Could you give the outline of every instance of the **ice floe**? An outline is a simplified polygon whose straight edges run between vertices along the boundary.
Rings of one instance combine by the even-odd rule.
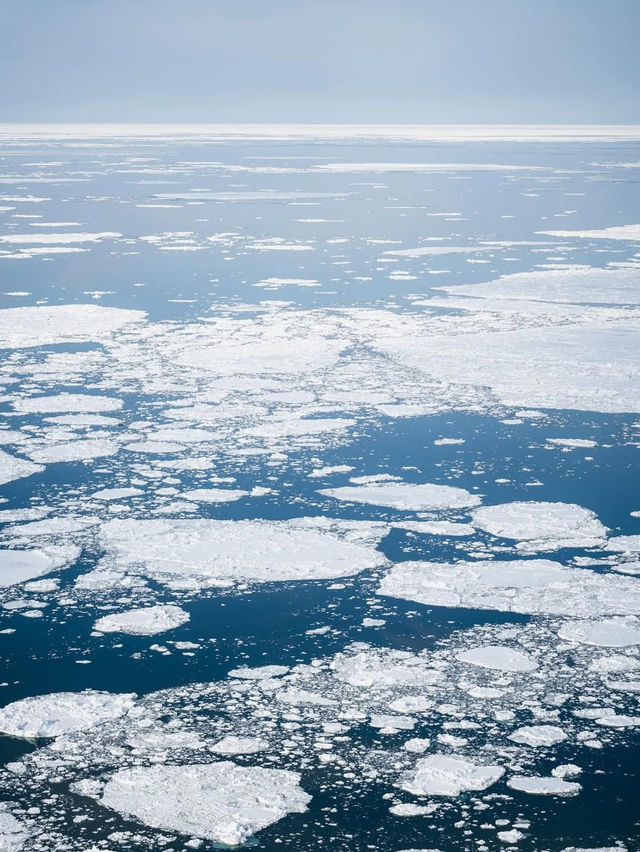
[[[232,845],[243,843],[258,831],[292,813],[304,812],[311,798],[299,785],[300,776],[292,771],[241,766],[228,761],[193,765],[139,767],[118,771],[107,781],[98,799],[100,804],[154,827]]]
[[[531,552],[556,550],[565,547],[588,547],[602,545],[608,529],[597,519],[595,513],[576,504],[543,502],[517,502],[481,507],[473,511],[473,521],[476,526],[495,536],[518,540],[521,544],[520,548]]]
[[[73,545],[55,545],[40,549],[23,550],[11,549],[0,549],[0,587],[11,586],[36,578],[67,566],[77,559],[81,550]]]
[[[610,573],[602,574],[588,569],[564,566],[557,562],[539,559],[521,559],[523,560],[463,561],[453,563],[419,562],[406,562],[397,564],[382,578],[377,594],[409,600],[428,605],[477,609],[492,609],[511,612],[561,616],[569,612],[578,617],[609,615],[635,615],[640,609],[640,589],[635,579]]]
[[[385,526],[362,522],[334,522],[312,518],[287,521],[221,521],[206,519],[182,520],[114,520],[101,525],[100,540],[107,553],[98,564],[98,570],[107,569],[152,577],[164,583],[189,578],[207,584],[226,584],[238,581],[266,582],[296,580],[329,579],[352,575],[385,563],[385,557],[374,548],[385,532]]]
[[[125,633],[135,635],[153,635],[175,629],[189,620],[189,614],[179,607],[174,605],[159,605],[150,607],[135,609],[102,617],[95,622],[94,629],[104,633]]]
[[[27,477],[44,470],[44,466],[9,454],[0,449],[0,485],[4,485],[15,480]]]
[[[462,488],[445,485],[429,484],[411,484],[410,483],[383,483],[352,487],[346,486],[321,490],[319,493],[342,501],[367,503],[391,507],[397,509],[415,511],[434,509],[458,509],[476,506],[481,502],[479,497]]]
[[[126,325],[142,320],[146,316],[143,311],[106,307],[93,305],[70,305],[11,308],[0,310],[0,347],[14,348],[35,347],[49,344],[92,341],[100,341]]]
[[[134,703],[134,694],[118,694],[90,690],[82,692],[62,692],[26,698],[12,703],[0,709],[0,731],[8,736],[28,738],[46,738],[57,737],[68,732],[85,730],[105,721],[119,717],[130,710]]]
[[[500,779],[505,771],[502,766],[477,764],[467,760],[436,754],[420,759],[417,763],[415,769],[405,774],[399,782],[399,786],[404,790],[418,796],[458,796],[464,791],[476,791],[486,789]]]
[[[538,668],[537,662],[528,655],[507,646],[489,645],[474,648],[458,654],[456,658],[461,662],[489,669],[511,672],[525,672],[532,671]]]

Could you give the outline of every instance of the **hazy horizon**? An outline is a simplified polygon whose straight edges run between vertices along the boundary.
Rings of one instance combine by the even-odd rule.
[[[612,124],[640,122],[640,107],[637,96],[640,62],[634,41],[640,21],[640,6],[632,0],[615,0],[605,6],[595,0],[566,0],[560,7],[549,0],[495,0],[481,5],[470,0],[404,0],[391,6],[378,0],[297,4],[284,0],[266,6],[256,0],[246,0],[233,8],[208,0],[187,0],[179,6],[170,0],[101,3],[61,0],[53,5],[39,0],[8,0],[3,5],[3,36],[0,54],[0,122],[286,123],[497,124]]]

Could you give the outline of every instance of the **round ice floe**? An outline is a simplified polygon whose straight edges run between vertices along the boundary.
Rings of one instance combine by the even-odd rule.
[[[455,658],[461,662],[489,669],[511,672],[529,672],[538,668],[538,664],[527,654],[506,646],[487,645],[471,649],[457,654]]]
[[[230,845],[242,844],[254,833],[292,813],[304,813],[311,798],[299,785],[300,777],[296,772],[255,767],[243,767],[227,761],[212,764],[200,765],[138,767],[117,772],[106,784],[99,802],[103,805],[158,829],[194,836]]]
[[[153,635],[173,629],[189,621],[189,614],[176,605],[158,605],[156,606],[134,609],[119,613],[107,615],[97,620],[94,625],[94,629],[104,633],[120,632],[135,635]]]
[[[481,499],[464,489],[452,486],[433,484],[414,484],[393,482],[360,486],[347,486],[320,490],[319,493],[344,501],[366,503],[385,506],[403,510],[418,511],[436,509],[453,509],[466,508],[479,505]]]
[[[581,789],[581,785],[576,782],[571,782],[552,776],[548,777],[538,776],[514,776],[507,781],[507,785],[512,789],[535,795],[573,796],[578,794]]]
[[[628,623],[619,619],[604,619],[600,620],[566,622],[558,632],[559,637],[567,641],[604,647],[623,647],[631,645],[640,644],[640,625],[636,622]]]
[[[84,730],[109,719],[113,719],[125,713],[133,706],[135,694],[117,694],[88,690],[80,693],[64,692],[30,697],[11,703],[0,710],[0,732],[14,737],[35,738],[49,738],[73,731]]]
[[[24,478],[43,471],[43,466],[24,459],[13,456],[0,449],[0,485],[4,485],[17,479]]]
[[[518,743],[536,747],[541,746],[549,746],[563,741],[568,737],[562,729],[555,726],[545,725],[538,726],[527,726],[519,728],[510,735],[509,739]]]
[[[447,796],[458,796],[464,791],[475,791],[484,790],[501,778],[505,771],[503,767],[495,765],[478,765],[469,761],[437,754],[420,759],[417,763],[415,769],[404,774],[398,784],[400,788],[418,796],[440,795]]]
[[[535,550],[553,550],[565,547],[587,547],[602,543],[607,531],[592,511],[575,504],[530,501],[520,502],[515,502],[478,508],[473,514],[473,519],[476,526],[495,536],[521,541],[536,541]]]

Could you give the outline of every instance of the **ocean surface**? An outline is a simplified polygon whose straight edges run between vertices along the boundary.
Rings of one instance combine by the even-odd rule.
[[[0,630],[3,666],[0,688],[0,850],[127,852],[228,848],[347,851],[640,849],[640,486],[640,129],[401,130],[3,127],[0,132]]]

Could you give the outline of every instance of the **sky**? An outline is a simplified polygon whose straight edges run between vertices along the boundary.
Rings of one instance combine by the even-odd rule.
[[[0,122],[281,122],[304,123],[640,123],[640,0],[306,0],[0,0]]]

